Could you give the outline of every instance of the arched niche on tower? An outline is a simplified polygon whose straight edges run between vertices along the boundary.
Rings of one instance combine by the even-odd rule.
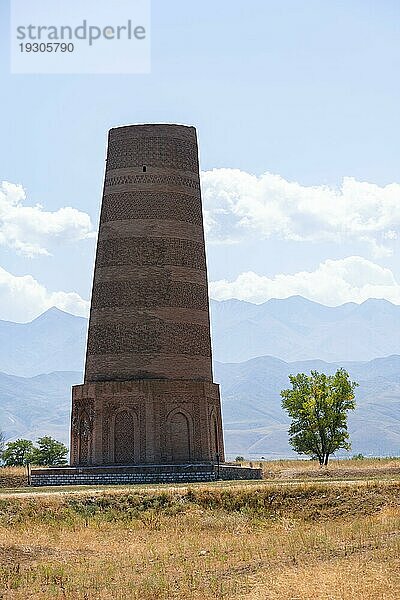
[[[87,465],[91,464],[91,423],[88,415],[86,411],[82,411],[79,418],[78,432],[78,464],[83,465]]]
[[[185,463],[193,461],[193,423],[191,415],[188,412],[181,408],[176,408],[170,412],[167,418],[167,427],[169,450],[169,455],[171,463]]]
[[[112,434],[113,464],[129,465],[138,463],[140,454],[139,441],[139,427],[138,418],[136,412],[122,406],[115,414],[113,419]]]

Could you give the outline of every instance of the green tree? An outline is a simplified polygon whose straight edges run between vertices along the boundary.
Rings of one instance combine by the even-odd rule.
[[[24,466],[31,462],[33,457],[34,447],[32,441],[23,439],[19,439],[14,442],[8,442],[5,449],[2,453],[2,459],[5,466]]]
[[[34,448],[33,453],[32,461],[34,464],[46,466],[52,465],[55,466],[63,465],[67,463],[66,457],[68,453],[68,448],[63,443],[56,440],[49,436],[43,436],[37,440],[37,448]]]
[[[336,374],[329,376],[312,370],[309,376],[303,373],[288,376],[293,389],[281,390],[282,406],[287,412],[292,420],[289,430],[289,442],[296,452],[317,457],[321,465],[327,465],[330,454],[340,449],[350,449],[349,435],[347,429],[347,411],[355,409],[355,396],[354,391],[358,384],[351,381],[349,375],[345,369],[337,369]]]

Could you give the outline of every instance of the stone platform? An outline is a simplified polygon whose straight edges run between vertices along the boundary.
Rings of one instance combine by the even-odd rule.
[[[199,464],[152,465],[115,466],[86,466],[31,469],[31,486],[51,486],[137,484],[176,483],[205,482],[220,480],[253,480],[262,479],[262,468],[244,467],[225,463],[218,466],[212,464],[205,463]]]

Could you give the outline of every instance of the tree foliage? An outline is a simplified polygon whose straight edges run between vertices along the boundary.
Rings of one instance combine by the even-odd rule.
[[[337,370],[335,374],[330,376],[316,371],[311,371],[311,376],[301,373],[289,376],[292,389],[281,390],[282,406],[287,412],[292,420],[289,430],[289,442],[296,452],[317,457],[321,465],[327,465],[330,454],[340,449],[350,449],[349,435],[347,429],[347,411],[355,409],[355,396],[354,391],[358,384],[351,381],[349,375],[345,369],[341,368]]]
[[[2,455],[2,460],[5,466],[24,466],[32,462],[34,447],[33,442],[29,440],[21,439],[15,440],[17,441],[7,443],[5,450],[3,450]]]
[[[49,436],[45,436],[37,440],[37,448],[34,448],[32,463],[39,465],[48,466],[52,465],[55,466],[63,465],[67,463],[66,457],[68,453],[68,448],[63,443],[56,440]]]
[[[63,465],[67,462],[66,457],[68,453],[67,447],[62,443],[49,436],[45,436],[38,439],[36,447],[31,440],[19,439],[13,442],[7,443],[5,448],[1,453],[2,460],[5,466],[24,466],[28,464],[32,464],[46,466],[52,465],[57,466]]]

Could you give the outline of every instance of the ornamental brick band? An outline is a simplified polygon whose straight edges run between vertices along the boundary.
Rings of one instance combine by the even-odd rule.
[[[180,193],[186,188],[186,194],[190,190],[194,190],[194,194],[200,191],[200,182],[188,177],[167,175],[167,174],[162,175],[156,174],[147,176],[141,175],[126,175],[118,174],[106,178],[105,183],[104,198],[107,194],[119,191],[130,191],[133,187],[137,190],[153,190],[155,191],[164,189],[165,192],[172,191]],[[115,187],[122,188],[116,191]],[[125,187],[129,189],[121,189]],[[110,188],[113,188],[111,192]]]
[[[174,125],[139,125],[112,129],[109,134],[105,180],[91,301],[84,384],[73,388],[71,435],[71,465],[82,467],[109,465],[162,465],[208,464],[206,478],[212,471],[211,464],[224,459],[219,387],[212,382],[212,366],[207,278],[196,131],[193,127]],[[167,481],[177,477],[179,470],[173,469],[169,474],[162,475]],[[156,481],[158,471],[146,471],[149,480]],[[93,481],[92,473],[82,479]]]
[[[180,202],[177,206],[176,197],[177,194],[164,192],[165,193],[147,191],[135,192],[124,192],[117,194],[110,194],[104,197],[102,213],[102,219],[103,223],[127,219],[137,219],[138,214],[143,219],[170,219],[173,211],[174,220],[190,223],[195,225],[202,226],[202,215],[201,208],[196,197],[182,193],[180,195]]]
[[[123,307],[148,308],[178,307],[206,311],[207,307],[208,296],[206,287],[197,283],[178,282],[169,277],[146,277],[140,273],[139,279],[144,286],[139,286],[137,280],[123,280],[115,282],[109,281],[100,281],[94,284],[92,307],[97,308]],[[142,314],[139,320],[143,322]]]
[[[184,267],[190,269],[204,271],[206,267],[204,245],[201,241],[184,241],[177,239],[147,238],[123,238],[102,239],[98,241],[96,268],[114,266],[126,267],[133,266],[137,269],[145,267]],[[194,278],[198,273],[192,273]],[[167,276],[168,271],[164,270]]]

